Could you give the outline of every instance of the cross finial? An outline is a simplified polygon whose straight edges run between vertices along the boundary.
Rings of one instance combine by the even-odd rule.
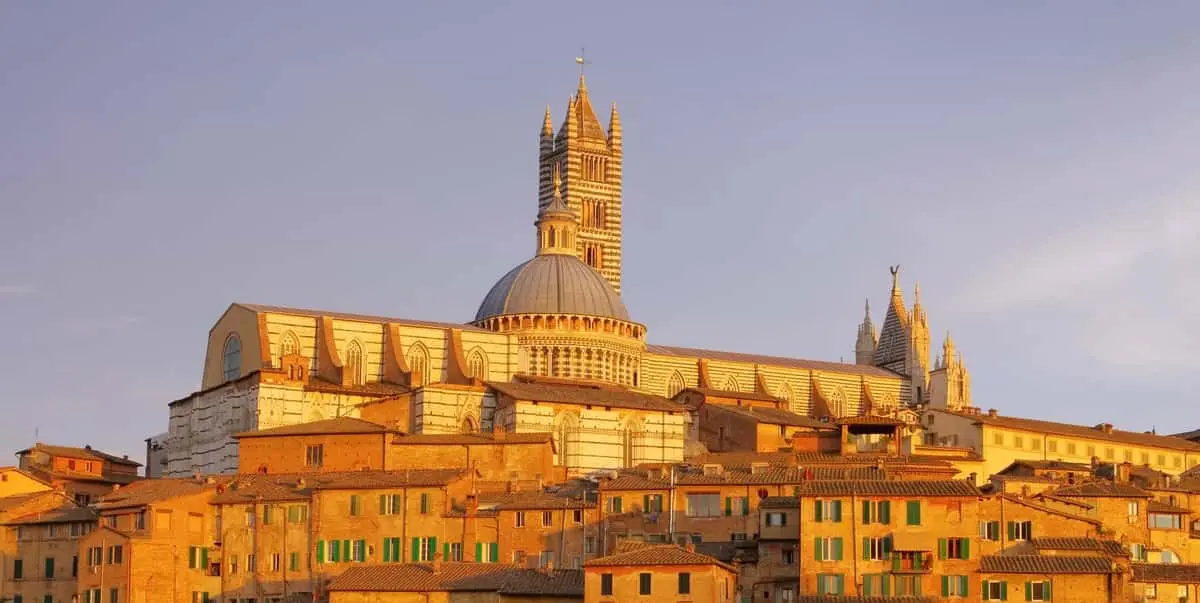
[[[580,77],[582,78],[584,74],[585,66],[592,63],[586,59],[585,51],[582,47],[580,53],[576,58],[576,62],[579,66],[580,72]]]

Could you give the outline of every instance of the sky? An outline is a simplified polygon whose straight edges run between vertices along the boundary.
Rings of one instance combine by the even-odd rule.
[[[538,132],[546,105],[559,123],[579,75],[575,57],[586,47],[588,85],[595,107],[618,103],[624,129],[624,300],[655,343],[850,362],[866,297],[881,325],[890,285],[889,265],[898,264],[908,304],[919,281],[935,345],[950,331],[971,372],[974,403],[1005,414],[1170,433],[1200,427],[1193,403],[1200,349],[1190,338],[1200,330],[1200,109],[1200,2],[1073,0],[1058,2],[515,2],[208,2],[0,2],[0,447],[15,451],[36,441],[91,446],[142,458],[145,438],[167,430],[168,403],[198,389],[208,330],[231,302],[239,301],[446,321],[468,321],[494,280],[533,254]]]

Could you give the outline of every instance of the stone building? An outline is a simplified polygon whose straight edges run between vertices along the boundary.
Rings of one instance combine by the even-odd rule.
[[[730,603],[736,600],[736,569],[711,557],[696,552],[691,544],[682,547],[672,544],[629,543],[612,555],[591,560],[585,564],[585,602],[660,600],[684,600],[699,603]]]
[[[878,338],[868,312],[859,330],[854,364],[657,345],[647,341],[647,326],[637,321],[622,301],[623,137],[615,105],[606,129],[596,116],[588,88],[582,79],[557,130],[548,111],[540,131],[538,191],[533,257],[517,265],[488,289],[474,317],[461,324],[238,303],[232,304],[212,327],[199,391],[170,403],[165,476],[234,472],[238,469],[236,434],[343,417],[361,417],[406,434],[451,434],[494,430],[552,433],[559,465],[571,476],[650,461],[673,462],[703,450],[696,416],[673,399],[686,388],[732,399],[770,400],[784,414],[762,422],[766,431],[803,429],[805,418],[887,415],[915,423],[914,403],[953,408],[969,403],[969,377],[949,339],[937,364],[930,360],[928,319],[918,297],[911,309],[905,307],[896,266],[893,270],[890,302]],[[764,434],[756,448],[771,448],[774,443]]]
[[[331,582],[329,603],[577,603],[583,601],[583,572],[579,570],[533,570],[506,564],[479,564],[435,561],[430,563],[353,567]]]
[[[47,489],[0,497],[0,601],[44,601],[50,598],[56,601],[70,601],[75,592],[79,540],[96,526],[95,512],[77,504],[60,490]]]
[[[89,445],[81,448],[46,444],[39,442],[32,447],[17,452],[20,469],[52,485],[60,486],[80,504],[86,504],[117,487],[139,480],[138,469],[142,465],[124,456],[118,456],[95,450]]]

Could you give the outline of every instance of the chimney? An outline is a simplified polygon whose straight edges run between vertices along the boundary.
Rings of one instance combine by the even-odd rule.
[[[996,417],[998,416],[998,412],[996,409],[992,408],[988,409],[987,413],[989,417]]]
[[[977,473],[973,472],[969,473],[968,478],[969,482],[973,485],[977,485]]]
[[[689,539],[689,540],[685,545],[685,550],[690,553],[694,553],[695,551],[695,546],[693,542]]]
[[[546,564],[542,568],[544,573],[549,574],[554,574],[554,564],[553,560],[547,560]]]
[[[1121,484],[1125,484],[1129,483],[1132,464],[1128,462],[1124,462],[1115,466],[1114,471],[1114,482]]]
[[[1097,456],[1093,456],[1091,459],[1091,467],[1094,472],[1100,465],[1100,458]]]
[[[301,489],[305,488],[306,484],[305,480],[302,476],[296,480],[296,484],[295,485],[296,489]]]
[[[114,492],[120,489],[121,485],[119,484],[113,484],[112,487],[112,491],[114,491]]]
[[[92,448],[90,444],[86,444],[88,445],[85,445],[85,450],[92,450]]]
[[[1102,423],[1095,426],[1095,429],[1103,433],[1107,434],[1111,434],[1114,426],[1110,423]]]
[[[441,574],[442,568],[442,556],[440,552],[435,552],[431,566],[433,575],[437,575]]]

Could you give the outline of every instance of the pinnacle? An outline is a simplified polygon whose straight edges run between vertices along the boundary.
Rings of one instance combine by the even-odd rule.
[[[548,135],[553,133],[553,124],[552,120],[551,109],[549,105],[547,105],[544,116],[544,120],[542,128],[542,133]]]

